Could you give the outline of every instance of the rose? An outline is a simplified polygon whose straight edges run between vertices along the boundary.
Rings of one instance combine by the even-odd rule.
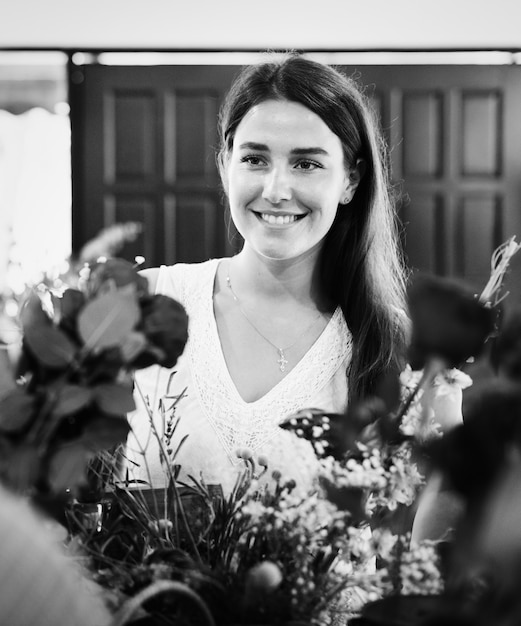
[[[90,267],[90,271],[86,287],[88,297],[92,297],[104,293],[114,287],[119,289],[123,288],[134,287],[139,298],[148,294],[148,282],[146,278],[139,274],[137,270],[130,262],[115,257],[104,262],[97,262]]]
[[[175,300],[165,295],[158,294],[142,298],[140,302],[142,313],[142,330],[150,345],[136,360],[133,364],[136,367],[144,367],[156,363],[169,368],[174,366],[184,349],[188,336],[188,317],[182,305]]]
[[[491,355],[491,361],[499,376],[501,376],[513,381],[521,381],[521,307],[517,306],[511,310],[507,316],[493,345]]]
[[[68,319],[75,319],[85,303],[85,295],[79,290],[70,288],[64,292],[60,302],[60,310],[61,320]]]
[[[65,291],[62,296],[57,302],[59,306],[59,327],[71,338],[79,343],[80,339],[78,335],[77,326],[77,318],[79,313],[85,304],[86,300],[84,293],[76,289],[69,288]]]
[[[485,341],[493,330],[495,313],[493,309],[484,305],[466,285],[451,279],[419,274],[412,283],[408,293],[410,315],[412,322],[412,334],[409,350],[409,361],[413,370],[422,369],[431,357],[442,358],[448,367],[456,367],[472,356],[476,357],[481,353]]]

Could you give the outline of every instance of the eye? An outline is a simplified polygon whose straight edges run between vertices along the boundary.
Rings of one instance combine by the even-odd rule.
[[[312,171],[316,169],[322,168],[321,164],[315,161],[304,159],[299,161],[295,164],[295,168],[300,169],[306,171]]]
[[[257,167],[263,165],[265,165],[266,162],[264,158],[258,155],[253,154],[249,154],[244,156],[240,158],[240,162],[242,163],[246,163],[252,166],[253,167]]]

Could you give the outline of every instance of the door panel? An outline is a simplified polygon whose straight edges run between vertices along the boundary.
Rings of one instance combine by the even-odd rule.
[[[156,168],[156,155],[158,150],[155,126],[158,113],[154,94],[132,90],[118,90],[104,95],[104,123],[103,128],[105,145],[103,167],[105,182],[108,186],[119,183],[154,183]]]
[[[466,90],[461,95],[461,124],[460,171],[461,177],[469,177],[478,176],[494,178],[501,176],[502,135],[501,120],[501,115],[504,105],[502,94],[495,90],[471,91]]]
[[[443,116],[442,99],[441,94],[434,92],[406,92],[403,96],[402,130],[403,128],[402,168],[404,178],[421,177],[425,179],[438,179],[443,173],[443,147],[442,142]]]
[[[139,221],[144,228],[138,240],[126,246],[120,255],[131,259],[137,254],[145,256],[147,265],[179,262],[194,262],[229,253],[234,249],[227,235],[215,154],[217,142],[217,115],[224,93],[230,85],[238,67],[112,67],[89,65],[74,70],[74,79],[71,83],[71,117],[75,139],[73,147],[74,178],[73,203],[73,247],[76,251],[103,228],[118,222]]]
[[[514,235],[521,239],[521,73],[519,66],[366,66],[356,70],[361,84],[374,85],[368,92],[376,101],[382,125],[391,147],[393,179],[402,189],[401,215],[404,225],[404,247],[411,268],[464,278],[480,291],[490,274],[490,258],[494,249],[504,240]],[[515,256],[507,285],[511,293],[507,304],[521,303],[521,260]],[[344,68],[347,74],[353,74],[353,68]]]
[[[155,239],[158,229],[158,217],[156,209],[156,203],[154,197],[148,197],[138,193],[125,193],[111,194],[107,193],[103,200],[103,210],[102,223],[106,226],[118,223],[131,222],[139,222],[142,226],[141,235],[134,241],[127,243],[124,249],[124,257],[132,261],[137,256],[143,256],[147,259],[153,258],[156,247]]]

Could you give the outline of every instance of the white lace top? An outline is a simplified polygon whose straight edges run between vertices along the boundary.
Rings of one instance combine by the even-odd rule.
[[[129,466],[131,475],[156,487],[164,486],[166,475],[154,429],[165,442],[165,447],[174,453],[180,441],[187,435],[173,462],[181,465],[180,478],[186,481],[189,474],[198,479],[202,476],[207,484],[222,484],[225,494],[231,490],[245,462],[236,455],[238,451],[250,450],[255,461],[262,454],[268,461],[270,473],[277,468],[285,478],[295,478],[299,489],[307,490],[312,486],[316,473],[317,461],[309,443],[282,429],[278,426],[297,410],[308,408],[318,408],[332,412],[343,412],[347,402],[346,369],[351,357],[351,337],[340,309],[336,310],[323,332],[298,364],[269,392],[255,402],[245,402],[239,394],[229,374],[219,339],[213,307],[213,294],[216,271],[220,260],[215,259],[203,263],[161,266],[156,291],[174,297],[185,306],[189,317],[189,339],[183,354],[172,371],[155,366],[136,373],[136,411],[129,416],[132,431],[128,443]],[[179,418],[174,435],[168,444],[168,424],[175,403],[174,415]],[[143,397],[150,408],[148,412],[143,403]]]

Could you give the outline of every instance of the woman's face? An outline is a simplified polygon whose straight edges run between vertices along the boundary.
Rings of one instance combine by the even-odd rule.
[[[248,245],[261,255],[273,259],[291,259],[318,250],[334,219],[340,203],[351,199],[358,183],[356,171],[351,178],[345,167],[341,141],[318,115],[299,103],[283,100],[268,100],[251,108],[237,127],[231,152],[228,156],[224,174],[224,183],[228,197],[233,221]],[[338,210],[349,210],[346,206]]]

